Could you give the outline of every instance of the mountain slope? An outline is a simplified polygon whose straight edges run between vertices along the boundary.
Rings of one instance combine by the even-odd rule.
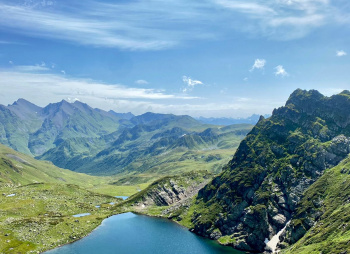
[[[20,99],[11,105],[0,107],[0,113],[3,117],[0,121],[0,142],[17,150],[34,156],[39,159],[48,160],[60,167],[96,175],[110,175],[119,173],[132,172],[155,174],[179,173],[199,168],[217,172],[227,163],[240,141],[250,130],[252,126],[245,124],[228,127],[223,127],[204,124],[187,115],[179,116],[168,114],[147,113],[137,116],[130,114],[121,114],[111,111],[107,112],[99,109],[94,109],[87,105],[78,101],[71,103],[64,100],[57,103],[52,103],[43,108],[37,106],[23,99]]]
[[[12,186],[23,185],[41,182],[49,183],[74,184],[84,185],[86,187],[90,187],[98,184],[102,182],[102,180],[96,177],[90,176],[83,174],[73,172],[69,170],[58,168],[48,161],[38,161],[27,155],[20,153],[0,144],[0,186]]]
[[[77,101],[73,103],[69,103],[64,100],[58,103],[52,103],[43,108],[37,106],[23,99],[21,99],[8,106],[0,106],[1,117],[0,126],[1,143],[8,145],[21,152],[34,155],[40,155],[52,148],[64,140],[71,138],[81,137],[94,138],[109,134],[118,130],[121,125],[120,123],[121,119],[113,113],[106,112],[102,110],[93,109],[86,104]]]
[[[306,191],[298,206],[290,224],[287,226],[286,231],[282,234],[280,247],[284,248],[288,247],[284,253],[298,253],[302,254],[321,253],[350,253],[350,161],[349,157],[337,166],[329,170]]]
[[[58,168],[48,161],[38,161],[27,155],[15,151],[3,145],[0,145],[0,194],[0,248],[0,253],[38,253],[68,243],[85,236],[101,223],[103,219],[111,215],[111,202],[121,202],[114,197],[91,192],[98,185],[106,185],[107,179],[90,176]],[[81,213],[89,213],[92,215],[77,219],[72,216]]]
[[[350,92],[346,91],[331,97],[325,97],[315,90],[303,91],[299,89],[292,94],[284,107],[274,110],[273,115],[268,119],[261,118],[258,123],[241,143],[233,158],[222,173],[200,191],[194,206],[195,212],[191,218],[193,231],[201,235],[215,239],[228,238],[227,244],[239,249],[253,251],[263,251],[267,241],[285,226],[295,212],[305,190],[321,176],[325,169],[335,166],[350,153],[348,136],[350,136],[350,115],[348,110],[350,106]]]
[[[0,104],[0,143],[10,146],[16,150],[21,151],[30,155],[30,151],[28,147],[28,143],[30,128],[28,128],[26,124],[23,124],[23,121],[14,113],[6,107]]]
[[[69,138],[82,137],[87,137],[92,138],[107,134],[117,130],[119,126],[117,117],[110,116],[106,116],[98,112],[87,105],[77,101],[73,103],[69,103],[65,101],[61,101],[60,103],[50,104],[42,110],[42,115],[45,119],[41,127],[36,132],[31,135],[29,142],[29,146],[33,154],[39,155],[51,148],[55,147],[60,142]]]
[[[115,140],[111,142],[93,139],[85,139],[79,140],[83,143],[77,149],[66,141],[62,143],[55,148],[50,150],[39,158],[51,161],[58,166],[81,172],[96,174],[112,174],[124,172],[136,172],[164,174],[186,171],[191,171],[194,167],[214,171],[219,171],[223,165],[227,163],[234,150],[238,145],[240,141],[248,132],[252,127],[249,125],[240,125],[222,128],[210,128],[200,131],[208,125],[199,124],[185,116],[162,115],[147,124],[142,123],[137,125],[132,128],[127,128],[122,131],[119,136],[115,136]],[[100,150],[89,149],[90,155],[84,152],[83,146],[89,148],[92,143],[96,146],[103,143],[107,148]],[[200,132],[192,131],[199,128]]]

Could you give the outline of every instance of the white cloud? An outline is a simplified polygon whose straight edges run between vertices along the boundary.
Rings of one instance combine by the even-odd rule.
[[[246,77],[242,80],[246,82],[248,81],[248,78]]]
[[[183,81],[186,86],[186,87],[181,90],[184,92],[192,91],[195,86],[199,85],[203,85],[203,82],[199,81],[200,80],[195,80],[189,77],[185,76],[184,75],[182,79]]]
[[[251,69],[249,70],[252,71],[255,69],[263,69],[266,63],[266,60],[264,59],[256,59]]]
[[[193,87],[197,85],[203,85],[203,82],[202,82],[198,80],[194,80],[189,77],[185,76],[183,76],[183,82],[188,85],[188,86]]]
[[[11,65],[15,64],[13,62],[13,61],[10,60],[9,63]]]
[[[10,69],[0,69],[0,100],[1,104],[11,104],[19,98],[24,98],[40,106],[45,106],[50,103],[60,101],[64,99],[71,101],[80,100],[94,107],[108,110],[112,109],[118,112],[126,112],[131,111],[136,114],[140,114],[148,111],[152,111],[160,113],[172,113],[183,114],[186,108],[190,109],[190,106],[182,107],[185,101],[192,101],[200,98],[188,96],[181,94],[170,94],[156,89],[128,87],[120,84],[106,84],[87,79],[68,78],[62,75],[51,74],[46,72],[44,73],[32,73],[19,71],[14,67]]]
[[[340,50],[336,52],[336,56],[340,57],[348,55],[347,54],[345,51],[341,50]]]
[[[37,97],[39,93],[41,98],[49,102],[55,100],[65,98],[73,98],[86,99],[90,98],[109,99],[133,99],[162,100],[174,99],[176,100],[191,99],[196,98],[187,96],[170,94],[153,89],[127,87],[119,84],[105,84],[85,79],[67,78],[63,76],[49,73],[29,73],[30,70],[36,72],[36,68],[44,68],[40,66],[34,66],[32,67],[24,66],[18,67],[18,66],[8,70],[0,70],[1,79],[0,80],[0,93],[4,95],[8,94],[10,98],[12,94],[13,99],[21,97],[25,98],[32,97]]]
[[[288,40],[300,38],[306,35],[314,29],[327,23],[331,24],[340,23],[338,20],[338,9],[328,0],[278,0],[272,1],[250,0],[243,1],[231,0],[212,0],[218,5],[238,14],[243,14],[246,22],[244,25],[241,23],[237,25],[241,30],[252,33],[256,36],[262,35],[277,40]]]
[[[289,75],[282,65],[279,65],[275,67],[275,70],[277,70],[273,73],[277,76],[279,76],[284,77],[289,76]]]
[[[142,80],[136,80],[135,83],[139,85],[147,85],[150,83],[148,81],[144,80],[140,79]]]
[[[20,72],[13,67],[9,69],[0,69],[0,100],[1,104],[11,104],[19,98],[24,98],[40,106],[45,106],[50,103],[60,101],[64,99],[71,101],[79,100],[95,108],[100,108],[106,110],[112,109],[117,112],[127,112],[131,111],[135,114],[140,114],[150,111],[158,113],[188,114],[195,116],[219,117],[224,116],[248,116],[254,113],[263,114],[270,112],[274,108],[283,104],[283,102],[270,100],[258,100],[246,98],[244,96],[238,97],[224,101],[221,95],[219,100],[194,97],[181,94],[170,94],[161,90],[130,87],[118,84],[105,84],[93,80],[85,79],[72,78],[47,72],[39,73]],[[201,85],[198,80],[191,80],[190,84],[194,86]]]
[[[80,44],[110,47],[115,47],[132,50],[157,50],[172,47],[186,40],[200,38],[214,37],[211,32],[189,26],[186,24],[203,24],[207,18],[206,13],[201,13],[198,8],[199,4],[182,1],[169,1],[163,2],[156,0],[151,0],[147,1],[142,1],[118,3],[104,3],[92,1],[76,2],[65,6],[64,2],[59,3],[61,8],[45,8],[34,6],[28,6],[0,3],[1,20],[0,27],[12,28],[17,33],[38,37],[57,39],[73,42]],[[74,15],[70,12],[74,9]],[[59,11],[63,9],[67,11]]]
[[[38,72],[47,71],[50,69],[44,66],[46,65],[39,64],[41,65],[26,65],[16,66],[12,67],[17,71],[22,72]]]
[[[230,32],[234,29],[251,33],[257,36],[261,35],[278,40],[299,38],[304,36],[315,28],[325,24],[341,23],[344,18],[338,18],[345,15],[338,15],[341,11],[329,0],[278,0],[272,1],[250,0],[219,0],[191,1],[181,0],[161,1],[157,0],[137,1],[127,1],[108,3],[104,3],[96,1],[75,1],[67,3],[63,1],[47,1],[41,0],[25,5],[17,5],[12,1],[6,1],[0,4],[1,19],[0,28],[11,29],[13,32],[33,37],[57,39],[87,45],[109,47],[114,47],[131,50],[159,50],[179,45],[197,39],[214,39]],[[223,28],[222,23],[227,24]]]
[[[216,3],[224,7],[236,10],[244,13],[264,15],[269,14],[275,14],[275,11],[271,8],[267,6],[258,3],[246,1],[239,2],[241,1],[223,0],[216,0]]]
[[[65,70],[61,70],[61,72],[63,75],[67,75],[66,74]]]

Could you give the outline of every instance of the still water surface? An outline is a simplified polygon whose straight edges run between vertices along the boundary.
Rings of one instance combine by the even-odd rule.
[[[179,254],[185,253],[188,254],[211,254],[215,253],[226,254],[240,254],[244,252],[236,251],[229,247],[220,246],[216,242],[205,239],[190,232],[185,228],[169,220],[156,218],[130,213],[127,213],[113,216],[103,221],[101,225],[86,237],[78,241],[47,252],[45,254],[95,254],[99,253],[110,254]]]

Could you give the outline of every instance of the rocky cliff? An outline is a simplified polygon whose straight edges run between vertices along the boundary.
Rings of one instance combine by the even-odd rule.
[[[195,171],[173,176],[166,176],[152,183],[149,187],[129,198],[126,206],[133,211],[154,215],[170,218],[175,218],[180,221],[184,212],[189,208],[194,196],[196,196],[199,190],[205,186],[214,176],[213,174],[206,171]],[[156,209],[156,211],[152,210]]]
[[[305,191],[318,179],[322,176],[325,170],[335,166],[350,153],[350,92],[346,91],[331,97],[326,97],[314,90],[306,91],[298,89],[290,97],[285,106],[274,110],[272,116],[267,119],[261,118],[255,127],[241,143],[233,158],[221,174],[200,190],[191,215],[192,230],[200,235],[214,239],[225,239],[225,243],[241,250],[263,252],[266,248],[266,243],[291,220]],[[293,243],[303,236],[307,230],[299,231],[284,236],[285,242]],[[306,229],[310,228],[314,222],[310,223]]]

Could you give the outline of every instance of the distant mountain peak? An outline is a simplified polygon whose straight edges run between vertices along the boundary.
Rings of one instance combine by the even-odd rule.
[[[130,112],[124,113],[118,113],[112,110],[109,110],[108,113],[109,113],[120,118],[120,119],[124,119],[129,120],[134,117],[136,116]]]
[[[40,107],[22,98],[20,98],[12,104],[7,105],[10,106],[8,107],[17,105],[30,106],[34,106],[40,108]]]

